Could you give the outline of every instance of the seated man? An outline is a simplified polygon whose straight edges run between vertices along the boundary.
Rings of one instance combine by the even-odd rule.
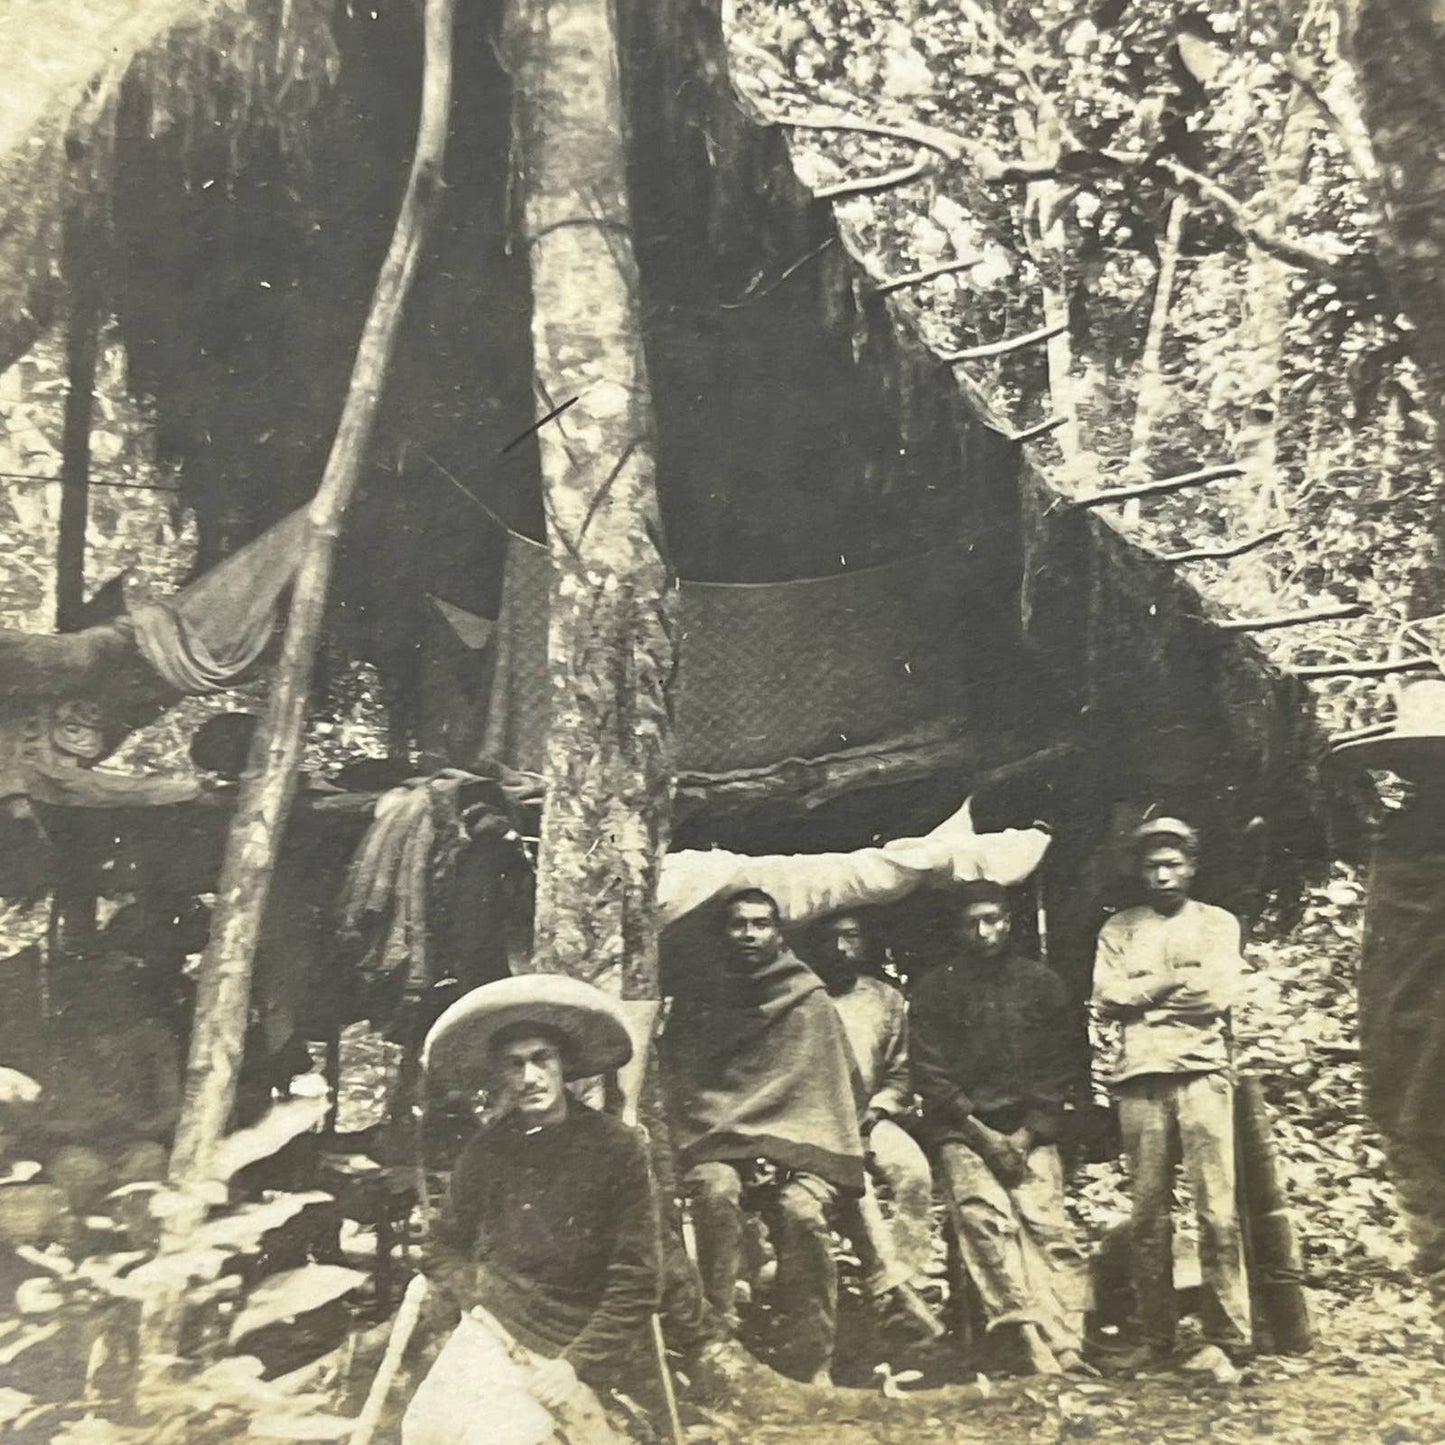
[[[1072,1079],[1067,1055],[1071,1029],[1064,986],[1050,968],[1012,949],[1007,893],[1001,886],[980,880],[961,888],[957,957],[922,976],[910,1002],[914,1086],[922,1098],[925,1133],[937,1153],[950,1219],[963,1261],[981,1298],[989,1331],[1008,1331],[1023,1369],[1045,1373],[1081,1368],[1082,1261],[1065,1215],[1063,1170],[1056,1141]]]
[[[931,1253],[930,1223],[932,1180],[926,1155],[900,1122],[915,1104],[909,1070],[907,1008],[902,992],[874,972],[869,936],[859,913],[838,913],[818,927],[814,964],[842,1020],[861,1078],[865,1101],[858,1120],[866,1151],[865,1192],[857,1201],[851,1234],[868,1274],[869,1292],[933,1336],[942,1331],[916,1293],[926,1282]],[[893,1201],[892,1227],[884,1217],[874,1184],[880,1181]]]
[[[139,962],[119,953],[75,966],[64,979],[66,999],[55,1022],[42,1097],[25,1131],[24,1145],[45,1162],[45,1177],[65,1191],[74,1214],[88,1214],[108,1192],[130,1183],[164,1178],[170,1141],[180,1111],[182,1062],[175,1035],[148,1012]]]
[[[402,1429],[403,1445],[538,1445],[561,1434],[571,1443],[615,1440],[596,1393],[638,1374],[648,1358],[650,1318],[658,1309],[660,1269],[657,1213],[645,1142],[639,1132],[569,1098],[563,1082],[613,1071],[629,1061],[633,1047],[621,1013],[604,993],[580,981],[553,975],[526,975],[495,982],[472,991],[443,1014],[427,1038],[422,1061],[432,1076],[484,1078],[494,1103],[490,1117],[456,1162],[436,1253],[441,1275],[463,1310],[462,1319],[408,1407]]]
[[[758,1181],[760,1163],[771,1167],[777,1178],[763,1193],[778,1261],[774,1289],[791,1372],[818,1383],[827,1382],[836,1331],[837,1275],[828,1219],[839,1192],[862,1194],[864,1175],[855,1086],[857,1076],[842,1024],[817,976],[785,947],[777,905],[769,894],[750,888],[727,898],[721,911],[722,964],[697,969],[678,986],[662,1044],[665,1092],[685,1185],[692,1198],[699,1263],[707,1296],[717,1310],[734,1319],[744,1231],[743,1191]]]

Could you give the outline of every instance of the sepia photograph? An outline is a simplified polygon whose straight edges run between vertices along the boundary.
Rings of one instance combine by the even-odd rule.
[[[1445,14],[1437,0],[0,0],[0,1441],[29,1445],[810,1445],[1427,1445],[1445,1439]]]

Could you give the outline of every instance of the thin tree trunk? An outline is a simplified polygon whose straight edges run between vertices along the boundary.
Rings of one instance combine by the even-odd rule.
[[[208,1180],[233,1107],[246,1030],[254,956],[279,849],[297,784],[309,690],[322,631],[335,542],[360,476],[386,372],[422,246],[426,224],[439,192],[450,110],[453,0],[427,0],[425,11],[425,63],[417,146],[392,240],[377,281],[332,449],[309,513],[310,526],[293,587],[282,650],[227,845],[211,933],[202,962],[183,1107],[170,1164],[170,1182],[184,1205],[168,1219],[162,1249],[181,1249],[205,1208],[198,1188]],[[172,1353],[179,1299],[168,1299],[148,1310],[146,1354]]]
[[[1239,538],[1257,534],[1279,524],[1284,511],[1277,472],[1286,324],[1289,316],[1291,267],[1260,248],[1251,244],[1242,355],[1238,364],[1245,393],[1239,397],[1242,414],[1234,446],[1235,460],[1247,470],[1232,491],[1234,529]],[[1313,110],[1298,92],[1287,106],[1279,142],[1266,167],[1272,196],[1269,212],[1282,225],[1293,211],[1307,169],[1314,126]],[[1253,600],[1269,597],[1275,581],[1267,552],[1257,552],[1238,559],[1230,568],[1231,585]]]
[[[533,969],[573,974],[638,1000],[657,997],[656,888],[670,822],[671,732],[668,691],[673,671],[672,582],[662,551],[655,474],[654,422],[642,342],[640,297],[626,180],[626,142],[614,7],[610,0],[511,0],[506,46],[514,85],[514,134],[521,227],[532,276],[534,373],[538,417],[566,406],[538,432],[552,571],[548,639],[550,722],[544,765],[546,785],[539,856]]]
[[[1436,424],[1438,464],[1445,465],[1445,14],[1429,0],[1343,0],[1346,46],[1360,87],[1363,116],[1376,166],[1372,195],[1380,207],[1377,228],[1380,258],[1401,310],[1412,324],[1411,352],[1422,374],[1428,405]],[[1433,521],[1436,550],[1433,565],[1414,591],[1417,613],[1438,611],[1445,592],[1445,515],[1438,506]]]
[[[61,484],[56,562],[56,617],[58,631],[76,630],[84,603],[84,572],[88,523],[92,425],[102,311],[99,279],[92,241],[96,227],[92,218],[78,216],[70,222],[66,272],[72,283],[70,309],[66,325],[67,388],[63,412]]]
[[[1131,481],[1142,482],[1148,478],[1151,444],[1155,427],[1168,401],[1170,385],[1163,374],[1163,353],[1174,289],[1183,228],[1190,209],[1187,199],[1177,195],[1170,203],[1160,255],[1160,262],[1140,366],[1138,394],[1131,432],[1131,444],[1125,475]],[[1121,518],[1126,525],[1136,525],[1140,516],[1140,503],[1136,500],[1125,505]]]

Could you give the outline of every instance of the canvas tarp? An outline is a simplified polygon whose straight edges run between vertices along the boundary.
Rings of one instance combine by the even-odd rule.
[[[793,581],[745,584],[680,583],[680,659],[676,695],[678,770],[717,774],[896,737],[928,721],[964,711],[966,685],[964,576],[965,548],[956,544],[884,565]],[[509,540],[488,713],[481,753],[516,769],[540,771],[548,715],[547,620],[550,563],[545,547],[513,533]]]

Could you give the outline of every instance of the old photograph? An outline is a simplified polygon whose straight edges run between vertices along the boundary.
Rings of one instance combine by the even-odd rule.
[[[1411,0],[0,0],[0,1440],[65,1445],[744,1445],[1095,1441],[1102,1445],[1430,1445],[1445,1434],[1445,7]]]

